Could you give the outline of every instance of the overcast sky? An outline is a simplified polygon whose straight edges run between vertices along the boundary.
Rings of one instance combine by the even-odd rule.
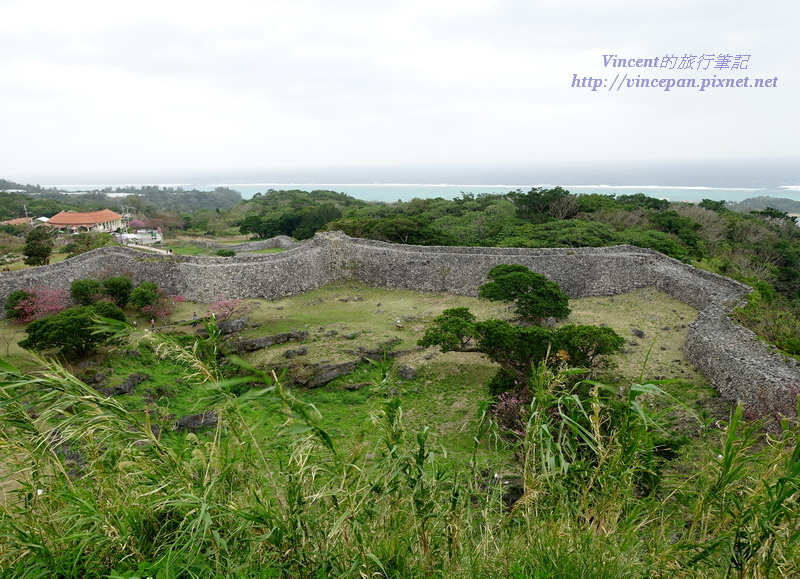
[[[527,0],[368,0],[215,0],[138,0],[134,3],[96,0],[0,0],[0,178],[45,183],[68,179],[95,182],[110,175],[189,175],[193,172],[251,173],[319,167],[610,161],[616,163],[640,159],[765,158],[799,156],[800,94],[798,81],[800,2],[666,0],[547,1]],[[716,69],[714,59],[706,69],[605,68],[603,55],[636,58],[694,55],[750,55],[746,70]],[[628,87],[608,91],[616,76],[633,78],[751,79],[777,79],[777,87],[659,89]],[[573,86],[574,75],[603,79],[605,85],[597,91]]]

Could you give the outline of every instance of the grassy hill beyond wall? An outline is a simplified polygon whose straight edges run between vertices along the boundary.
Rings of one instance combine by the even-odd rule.
[[[128,274],[136,282],[153,281],[166,290],[194,301],[208,302],[217,297],[274,299],[315,289],[334,281],[351,279],[379,287],[475,296],[489,269],[505,262],[524,265],[556,281],[571,298],[612,295],[652,286],[702,311],[690,328],[684,355],[697,366],[725,399],[776,408],[791,408],[800,383],[800,370],[794,360],[785,360],[755,339],[752,333],[732,323],[727,316],[750,289],[728,278],[700,270],[653,251],[630,246],[568,249],[543,249],[409,246],[355,239],[338,232],[318,233],[312,240],[286,252],[275,254],[241,255],[231,258],[210,258],[179,256],[157,256],[122,247],[101,248],[54,265],[15,272],[5,272],[0,278],[0,300],[14,290],[34,286],[68,289],[73,280]]]

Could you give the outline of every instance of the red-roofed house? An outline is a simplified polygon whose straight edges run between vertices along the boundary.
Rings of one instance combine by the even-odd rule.
[[[33,217],[21,217],[0,222],[0,224],[5,225],[22,225],[29,224],[33,221]]]
[[[122,216],[114,211],[106,209],[103,210],[83,213],[63,211],[53,216],[47,221],[47,225],[60,229],[66,228],[75,230],[79,228],[84,228],[90,231],[104,231],[109,232],[114,231],[122,227]]]

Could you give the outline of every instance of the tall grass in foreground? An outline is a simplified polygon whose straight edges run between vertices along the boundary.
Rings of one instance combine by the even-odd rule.
[[[519,465],[494,465],[497,470],[516,468],[522,477],[522,497],[512,504],[504,498],[506,482],[485,465],[446,466],[427,444],[427,431],[406,432],[399,398],[388,398],[374,418],[373,436],[343,448],[321,427],[316,409],[298,400],[276,380],[260,376],[263,385],[238,398],[225,394],[233,382],[253,381],[251,377],[220,383],[217,395],[218,426],[206,435],[154,435],[147,413],[134,414],[90,388],[54,363],[42,361],[42,370],[28,375],[0,362],[0,451],[19,487],[0,509],[0,573],[10,577],[512,577],[785,577],[800,574],[800,519],[797,502],[800,488],[800,450],[797,430],[785,423],[782,436],[764,438],[755,425],[745,424],[739,409],[721,429],[706,429],[709,452],[699,454],[683,478],[669,477],[657,417],[650,414],[641,399],[659,394],[653,385],[636,385],[617,394],[599,383],[580,382],[572,386],[564,375],[538,368],[517,451]],[[288,442],[281,456],[264,456],[253,426],[243,419],[242,407],[268,397],[286,418],[279,434]]]

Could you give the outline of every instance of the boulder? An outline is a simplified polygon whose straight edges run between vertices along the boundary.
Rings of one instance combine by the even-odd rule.
[[[298,331],[294,330],[289,332],[248,340],[240,340],[236,347],[241,351],[247,351],[247,352],[269,347],[273,345],[285,343],[291,341],[302,341],[308,339],[308,331]]]
[[[241,331],[248,325],[249,317],[242,318],[233,320],[228,320],[218,323],[218,327],[222,335],[227,335]]]
[[[400,378],[404,380],[412,380],[416,377],[417,373],[416,369],[408,365],[403,365],[398,369],[397,373]]]
[[[151,379],[150,375],[142,373],[134,373],[118,385],[105,388],[98,388],[98,391],[106,396],[115,396],[121,394],[131,394],[135,391],[135,387],[141,383]]]
[[[352,372],[357,367],[357,360],[336,364],[320,364],[315,366],[311,375],[307,377],[297,379],[298,384],[302,385],[308,388],[315,388],[328,383],[340,376]]]
[[[206,412],[185,416],[177,420],[174,428],[178,431],[187,431],[194,432],[205,428],[217,426],[218,420],[218,415],[214,410]]]

